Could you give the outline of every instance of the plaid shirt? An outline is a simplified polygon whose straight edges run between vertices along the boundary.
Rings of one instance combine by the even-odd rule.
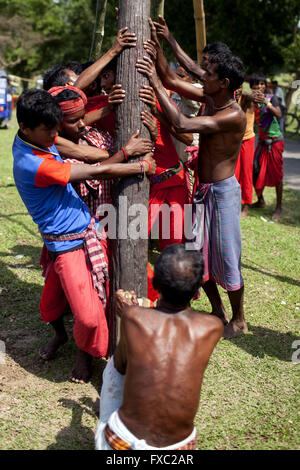
[[[98,217],[101,205],[106,204],[112,204],[111,195],[111,188],[112,180],[90,180],[88,181],[83,181],[73,184],[74,188],[83,201],[87,204],[93,217]],[[89,145],[104,150],[111,151],[113,147],[113,138],[107,133],[101,132],[87,125],[85,134],[79,141],[79,145]],[[64,160],[74,164],[83,164],[83,162],[75,159],[68,158]],[[101,166],[100,162],[90,164],[93,166]]]
[[[107,424],[104,431],[105,437],[107,442],[112,449],[117,450],[131,450],[131,446],[125,441],[116,435],[110,428],[108,424]],[[190,441],[183,446],[171,450],[196,450],[197,448],[197,439],[195,438]]]

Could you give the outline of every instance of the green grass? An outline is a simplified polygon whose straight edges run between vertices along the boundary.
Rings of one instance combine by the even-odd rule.
[[[245,284],[245,312],[250,332],[233,340],[223,340],[218,343],[205,374],[199,409],[195,421],[198,429],[199,449],[299,449],[299,365],[292,363],[292,344],[299,336],[300,297],[299,293],[300,271],[299,243],[300,237],[300,193],[285,187],[283,197],[284,210],[281,223],[269,223],[275,201],[275,189],[267,188],[264,195],[268,206],[264,209],[251,210],[248,218],[241,221],[243,245],[242,265]],[[66,317],[67,328],[71,339],[60,351],[56,360],[44,364],[38,357],[37,351],[52,335],[51,328],[40,320],[39,303],[43,282],[39,265],[41,240],[37,230],[19,197],[13,182],[11,146],[16,129],[15,119],[8,130],[0,130],[0,192],[0,339],[6,342],[6,363],[0,366],[0,449],[93,449],[93,437],[97,422],[97,403],[104,361],[95,361],[95,371],[91,383],[81,386],[68,381],[74,360],[75,348],[72,338],[72,317]],[[209,313],[210,307],[205,294],[192,306]],[[227,294],[222,290],[222,297],[230,312]]]

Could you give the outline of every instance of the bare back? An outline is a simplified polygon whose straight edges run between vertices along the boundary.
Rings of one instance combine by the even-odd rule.
[[[125,340],[122,347],[117,349],[115,356],[115,364],[120,373],[125,373],[124,367],[126,363],[126,376],[122,406],[119,411],[120,417],[129,430],[140,439],[145,439],[150,446],[161,447],[171,445],[186,438],[193,431],[193,421],[198,408],[203,375],[212,351],[223,332],[222,322],[216,317],[195,312],[189,309],[176,313],[165,313],[158,310],[138,307],[129,307],[122,319],[122,336]]]

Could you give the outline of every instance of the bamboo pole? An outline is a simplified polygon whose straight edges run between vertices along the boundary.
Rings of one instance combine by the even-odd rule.
[[[96,6],[95,21],[93,34],[89,58],[91,60],[96,60],[100,57],[102,45],[104,34],[105,19],[107,3],[107,0],[97,0]]]
[[[206,37],[205,16],[203,0],[193,0],[194,9],[194,13],[196,33],[197,60],[199,64],[201,61],[203,48],[205,47],[206,43]]]

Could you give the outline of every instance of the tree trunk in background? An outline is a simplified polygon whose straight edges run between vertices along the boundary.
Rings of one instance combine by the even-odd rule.
[[[155,20],[158,20],[158,15],[162,15],[164,18],[164,6],[165,0],[152,0],[151,3],[151,18]]]
[[[147,177],[142,178],[135,176],[124,178],[118,182],[114,190],[114,204],[117,214],[116,240],[112,241],[113,261],[113,280],[112,293],[121,288],[125,290],[135,290],[138,297],[147,297],[147,273],[148,251],[148,239],[135,239],[127,232],[133,220],[138,217],[139,213],[129,213],[133,205],[140,204],[146,213],[141,224],[147,228],[148,218],[149,182]],[[116,121],[115,150],[119,149],[126,144],[129,138],[136,130],[140,130],[140,137],[149,138],[149,131],[142,125],[140,114],[145,107],[139,98],[139,88],[149,83],[147,79],[136,71],[135,65],[138,58],[142,57],[145,53],[143,49],[143,42],[150,37],[150,31],[148,21],[150,14],[150,0],[120,0],[119,22],[118,29],[127,26],[129,31],[135,33],[137,37],[137,47],[126,49],[122,52],[118,59],[116,83],[121,83],[126,95],[124,102],[116,107]]]
[[[195,25],[196,31],[196,35],[197,57],[197,62],[200,63],[201,61],[202,55],[202,51],[206,44],[206,36],[205,15],[203,1],[204,0],[193,0],[194,8]]]
[[[95,23],[93,35],[90,52],[89,60],[96,60],[100,57],[103,38],[104,36],[104,30],[106,10],[107,4],[107,0],[97,0],[96,9],[95,19]]]

